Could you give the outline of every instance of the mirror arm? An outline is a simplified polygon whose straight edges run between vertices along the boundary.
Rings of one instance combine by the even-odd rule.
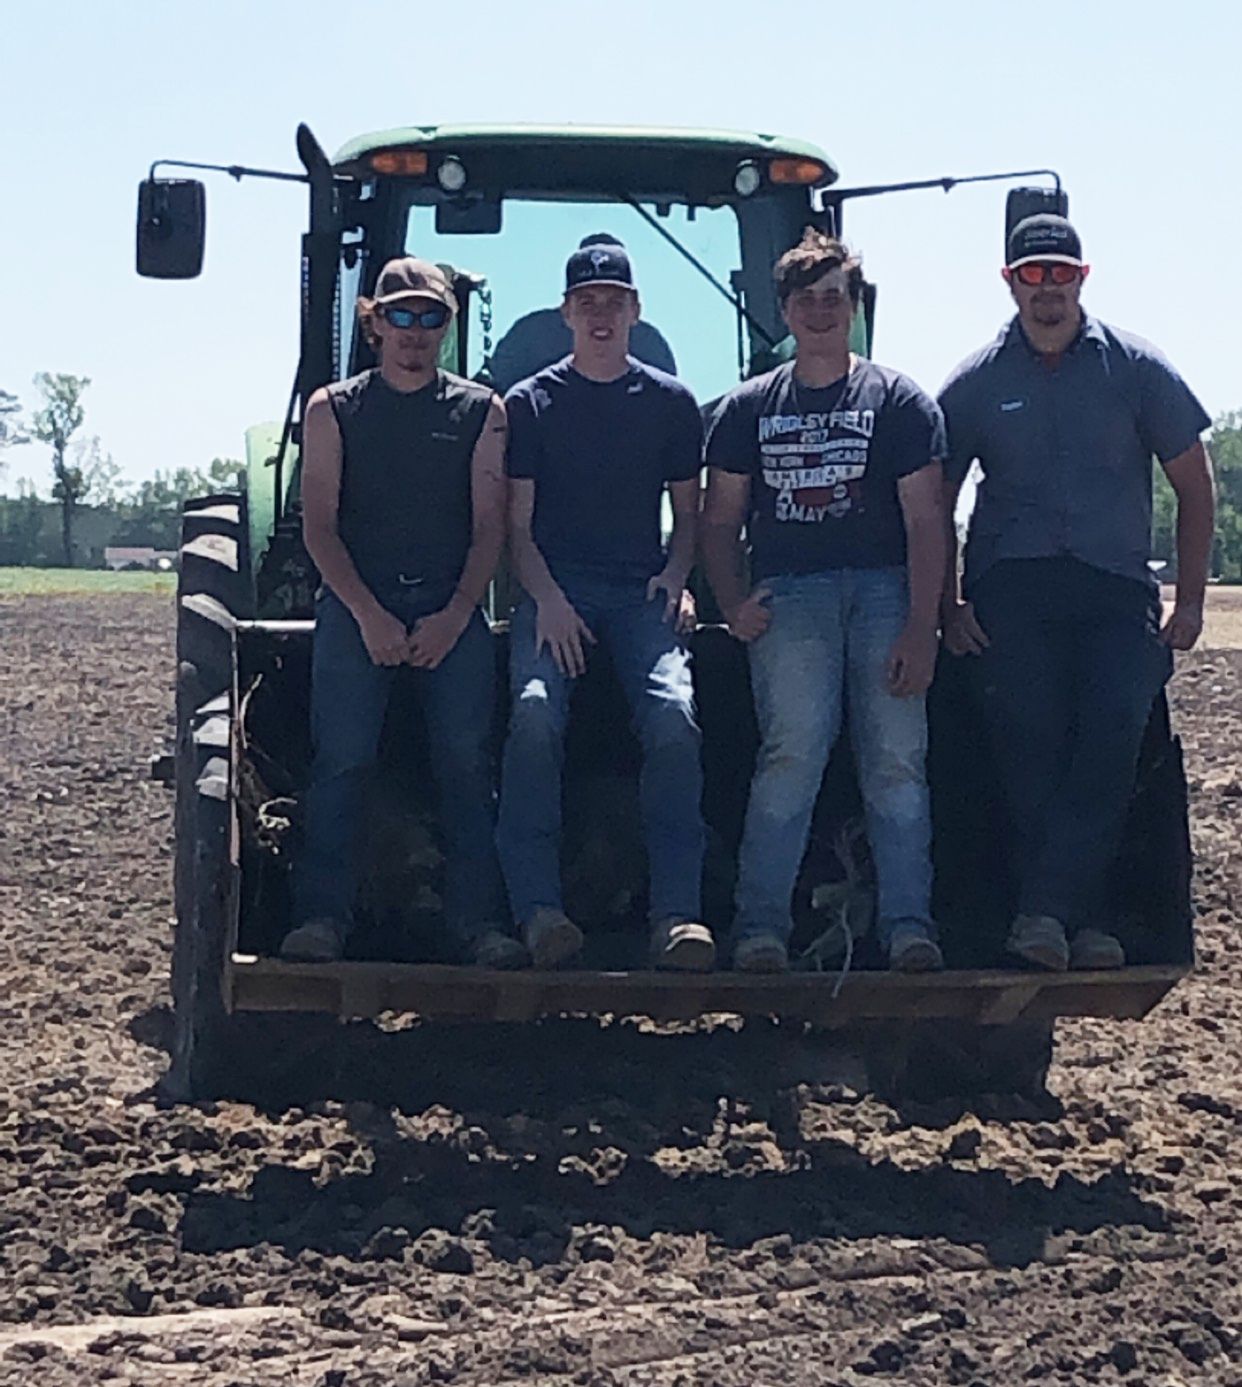
[[[1019,171],[958,177],[950,177],[839,189],[825,189],[823,195],[826,203],[838,203],[847,199],[877,196],[902,191],[940,188],[948,194],[957,185],[1043,176],[1053,178],[1056,193],[1061,193],[1061,176],[1053,169],[1032,169]]]
[[[309,182],[307,175],[294,173],[253,168],[239,165],[229,165],[162,159],[151,163],[148,179],[154,180],[158,168],[178,168],[221,172],[227,174],[237,181],[245,177],[256,177],[284,181]]]

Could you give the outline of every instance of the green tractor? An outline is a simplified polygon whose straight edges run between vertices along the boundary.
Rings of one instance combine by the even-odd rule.
[[[606,665],[593,668],[576,694],[567,757],[565,871],[569,909],[589,931],[583,969],[499,974],[461,967],[439,951],[436,821],[420,738],[401,711],[390,717],[369,812],[370,859],[358,943],[339,964],[280,961],[301,793],[309,763],[308,701],[314,572],[300,540],[298,420],[314,389],[374,365],[353,310],[388,258],[414,252],[450,273],[463,309],[442,350],[444,368],[505,388],[565,353],[546,329],[566,254],[592,232],[619,236],[637,264],[645,322],[704,405],[789,350],[770,272],[809,223],[840,234],[849,199],[968,182],[1047,175],[1053,183],[1009,189],[1005,228],[1034,211],[1067,209],[1059,179],[1045,171],[840,189],[832,161],[813,144],[756,134],[635,128],[418,126],[357,138],[330,160],[305,125],[297,134],[301,174],[209,165],[172,165],[301,182],[309,189],[309,226],[302,240],[300,356],[284,422],[249,429],[244,483],[238,492],[201,497],[185,506],[177,607],[176,745],[170,773],[176,792],[173,1092],[197,1096],[228,1089],[245,1012],[320,1012],[353,1019],[400,1011],[431,1019],[519,1021],[572,1012],[689,1020],[709,1013],[764,1017],[849,1034],[866,1053],[871,1084],[891,1091],[1041,1089],[1057,1015],[1143,1016],[1193,964],[1190,863],[1182,756],[1162,698],[1152,714],[1114,890],[1131,965],[1119,972],[1030,975],[998,967],[1012,896],[1005,866],[1004,822],[969,686],[956,660],[944,659],[930,697],[935,899],[950,967],[943,975],[895,976],[877,967],[866,933],[869,870],[848,749],[829,765],[795,902],[797,969],[786,976],[652,974],[638,962],[645,868],[637,830],[636,749]],[[744,656],[702,596],[695,646],[710,844],[704,902],[709,924],[725,929],[756,737]],[[137,271],[159,279],[197,276],[204,256],[205,198],[203,183],[155,172],[139,188]],[[501,576],[490,599],[498,661],[504,662],[509,589]],[[868,284],[854,330],[856,350],[870,353],[877,292]]]

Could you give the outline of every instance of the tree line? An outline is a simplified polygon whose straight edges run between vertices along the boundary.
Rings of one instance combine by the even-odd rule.
[[[125,482],[119,465],[95,437],[81,434],[85,419],[84,397],[90,378],[60,373],[40,373],[33,380],[42,402],[28,417],[23,417],[17,397],[0,389],[0,479],[6,470],[8,450],[33,442],[45,443],[51,450],[52,485],[46,499],[28,479],[18,481],[15,496],[0,495],[0,566],[101,566],[104,547],[143,547],[175,551],[179,545],[180,509],[189,497],[238,487],[242,463],[232,459],[215,459],[204,468],[176,468],[139,482]]]
[[[0,480],[9,450],[36,440],[51,449],[52,487],[45,499],[29,481],[18,483],[16,496],[0,496],[0,566],[50,565],[99,566],[104,544],[174,550],[178,547],[181,505],[190,497],[236,487],[243,464],[233,459],[215,459],[205,467],[172,469],[140,482],[124,482],[120,467],[95,437],[82,435],[85,419],[84,397],[90,378],[41,372],[34,380],[42,402],[29,417],[23,417],[17,397],[0,389]],[[1242,409],[1223,414],[1214,423],[1209,442],[1217,477],[1218,509],[1212,575],[1227,582],[1242,582]],[[1153,513],[1152,557],[1173,564],[1176,559],[1176,507],[1173,492],[1157,466]],[[91,542],[80,542],[77,533],[88,516]]]

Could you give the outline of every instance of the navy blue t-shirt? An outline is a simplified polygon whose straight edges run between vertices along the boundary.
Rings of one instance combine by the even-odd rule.
[[[896,482],[945,456],[946,443],[942,418],[937,404],[905,375],[859,358],[846,377],[823,388],[810,388],[796,381],[792,360],[735,388],[720,402],[710,426],[706,456],[709,467],[752,477],[751,512],[747,522],[753,579],[838,569],[899,566],[906,561],[906,535]]]
[[[585,569],[622,578],[648,579],[664,566],[660,529],[662,495],[667,483],[696,479],[701,468],[702,424],[698,405],[689,390],[675,379],[630,357],[627,374],[609,383],[594,382],[574,369],[568,357],[513,387],[504,399],[509,421],[508,476],[535,481],[533,538],[554,576],[564,568]]]

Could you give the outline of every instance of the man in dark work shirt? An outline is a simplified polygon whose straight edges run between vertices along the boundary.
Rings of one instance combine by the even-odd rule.
[[[973,461],[982,471],[966,549],[963,598],[959,596],[955,545],[949,566],[943,616],[944,643],[952,653],[975,658],[983,709],[1011,822],[1017,902],[1007,949],[1025,965],[1050,970],[1120,968],[1126,956],[1108,913],[1107,889],[1134,786],[1139,751],[1154,699],[1172,670],[1172,651],[1190,649],[1200,634],[1213,531],[1213,481],[1201,435],[1211,421],[1180,375],[1153,345],[1085,314],[1078,301],[1088,272],[1076,229],[1063,217],[1037,214],[1013,227],[1004,273],[1018,311],[995,340],[957,366],[939,396],[948,428],[947,503],[951,509]],[[1153,457],[1158,459],[1177,496],[1177,595],[1169,618],[1162,622],[1160,596],[1150,568]]]
[[[294,881],[294,927],[282,943],[282,956],[307,961],[335,960],[344,948],[356,901],[364,780],[376,755],[393,679],[401,665],[414,669],[424,710],[446,852],[444,896],[445,927],[472,963],[490,967],[518,967],[528,962],[524,949],[504,930],[504,896],[494,844],[494,787],[489,740],[495,699],[493,645],[480,605],[496,568],[505,535],[504,408],[494,392],[437,369],[439,347],[458,305],[439,267],[410,257],[387,263],[378,278],[374,299],[359,300],[361,322],[377,349],[380,367],[314,392],[304,422],[302,487],[305,543],[324,580],[316,605],[311,694],[313,761],[306,803],[305,843]]]
[[[573,336],[573,354],[514,387],[505,399],[509,418],[510,538],[514,570],[526,594],[513,615],[511,645],[511,720],[504,756],[498,845],[513,912],[537,968],[557,966],[579,950],[582,933],[563,911],[560,867],[563,742],[572,681],[584,672],[590,646],[607,645],[630,708],[643,752],[640,795],[650,873],[651,954],[656,967],[703,971],[715,961],[713,937],[699,919],[704,836],[701,814],[700,738],[695,716],[689,654],[676,627],[695,550],[702,426],[694,396],[675,379],[628,356],[629,337],[640,311],[628,255],[618,244],[596,244],[578,249],[568,260],[562,313]],[[667,489],[675,523],[666,553],[661,545],[661,506]]]
[[[704,553],[708,577],[731,632],[747,645],[761,740],[739,857],[733,963],[742,971],[775,972],[787,969],[793,893],[828,757],[838,735],[848,687],[849,724],[877,879],[877,926],[891,967],[923,972],[944,966],[931,917],[930,811],[925,769],[927,733],[924,698],[934,670],[944,545],[940,495],[944,432],[938,407],[907,377],[850,353],[850,329],[863,284],[860,264],[841,243],[809,228],[800,244],[778,259],[773,277],[796,350],[795,359],[738,386],[722,400],[712,421],[707,448],[709,479],[704,518]],[[750,548],[750,574],[745,574],[739,534],[745,525]]]

